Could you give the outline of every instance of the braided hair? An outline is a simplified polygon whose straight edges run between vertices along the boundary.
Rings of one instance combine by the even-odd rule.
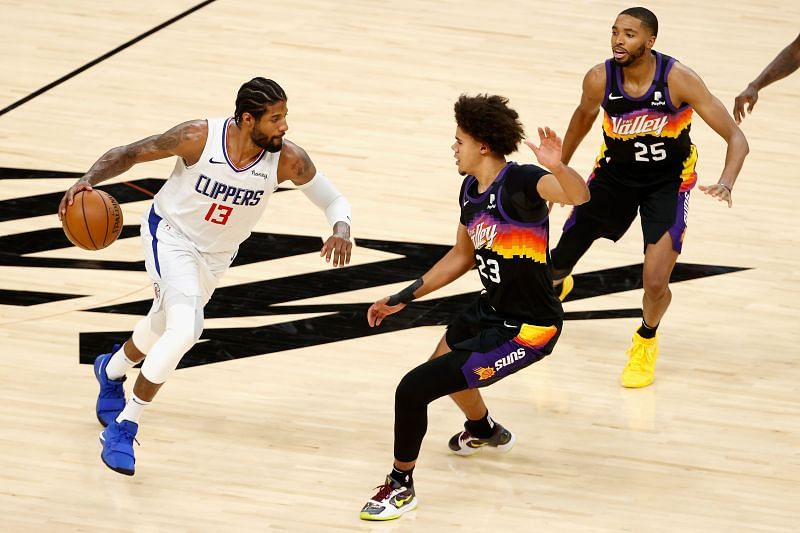
[[[247,112],[257,120],[266,112],[267,106],[283,101],[287,101],[287,97],[285,92],[278,83],[272,80],[261,77],[256,77],[242,85],[237,94],[234,118],[237,125],[241,123],[243,113]]]

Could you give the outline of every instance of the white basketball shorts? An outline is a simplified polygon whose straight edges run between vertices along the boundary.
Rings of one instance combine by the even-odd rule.
[[[200,298],[203,306],[207,303],[235,256],[235,252],[205,253],[198,251],[192,242],[158,215],[152,206],[142,217],[141,234],[147,271],[154,284],[156,292],[156,300],[160,300],[161,293],[167,290],[176,290],[187,296]]]

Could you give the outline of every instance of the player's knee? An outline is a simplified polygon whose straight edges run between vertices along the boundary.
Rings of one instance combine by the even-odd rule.
[[[200,336],[196,327],[182,327],[176,327],[168,328],[164,335],[168,335],[176,349],[180,350],[185,353],[187,351],[199,340]],[[201,328],[199,332],[203,332]]]
[[[412,370],[405,375],[401,380],[396,389],[395,398],[396,405],[416,405],[428,403],[423,395],[424,385],[419,378],[419,374]]]
[[[192,297],[176,293],[171,295],[166,304],[166,329],[175,339],[179,339],[182,344],[188,344],[187,350],[200,339],[203,330],[204,320],[203,306],[200,297]]]
[[[163,316],[163,312],[159,313],[149,314],[138,322],[135,327],[132,334],[132,341],[136,348],[143,354],[147,354],[155,343],[165,331]]]
[[[663,297],[666,293],[668,289],[668,279],[664,277],[645,277],[643,284],[644,290],[648,297],[655,299]]]

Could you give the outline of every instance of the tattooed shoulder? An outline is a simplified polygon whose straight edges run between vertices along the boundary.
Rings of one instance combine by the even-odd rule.
[[[155,144],[158,149],[169,150],[174,148],[183,142],[189,142],[203,140],[207,134],[207,122],[203,120],[185,122],[170,129],[156,138]]]
[[[282,158],[286,161],[292,181],[303,183],[311,179],[316,172],[316,168],[305,150],[297,145],[288,141],[284,141],[284,146],[282,152]]]

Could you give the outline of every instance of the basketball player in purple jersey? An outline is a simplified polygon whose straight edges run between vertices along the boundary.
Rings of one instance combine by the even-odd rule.
[[[334,231],[322,246],[321,255],[335,266],[344,266],[350,262],[350,205],[300,147],[283,138],[287,129],[287,95],[275,81],[257,77],[242,85],[237,94],[234,117],[186,121],[162,134],[109,150],[65,194],[58,209],[60,218],[76,193],[125,172],[135,164],[175,156],[177,160],[172,175],[155,196],[153,204],[143,217],[141,229],[146,268],[154,286],[155,298],[149,314],[137,323],[131,337],[120,347],[97,357],[93,368],[101,389],[96,403],[96,416],[105,429],[100,437],[103,447],[101,458],[108,467],[127,476],[135,474],[134,443],[140,416],[184,355],[200,338],[203,327],[203,309],[233,260],[240,244],[248,237],[263,212],[268,199],[281,183],[290,181],[324,212]],[[126,403],[123,385],[127,371],[140,361],[144,361],[130,397]]]
[[[604,141],[589,181],[591,201],[573,209],[557,245],[552,251],[553,277],[557,293],[562,301],[572,287],[571,270],[595,240],[602,237],[616,241],[625,233],[639,211],[644,239],[643,296],[643,318],[641,327],[635,332],[621,380],[623,387],[645,387],[653,382],[658,351],[657,329],[671,299],[669,279],[680,252],[687,224],[690,191],[696,183],[695,165],[698,152],[688,136],[694,111],[727,142],[725,164],[718,182],[709,186],[700,186],[701,191],[731,206],[732,189],[749,149],[746,138],[718,99],[712,95],[697,74],[671,57],[653,50],[659,23],[653,13],[640,6],[621,11],[612,27],[611,44],[613,57],[589,70],[584,79],[582,98],[570,121],[563,143],[562,160],[566,165],[595,121],[601,107],[604,111],[602,124]]]
[[[394,520],[417,505],[412,475],[427,426],[427,404],[449,394],[468,418],[463,429],[450,439],[449,450],[459,455],[471,455],[486,446],[504,452],[511,449],[516,437],[507,429],[493,421],[478,389],[503,379],[550,354],[560,334],[563,315],[561,304],[553,291],[549,268],[549,230],[547,200],[575,205],[588,200],[588,190],[582,177],[561,161],[561,141],[550,128],[539,129],[540,147],[527,143],[546,170],[536,165],[508,162],[505,157],[515,151],[525,134],[516,112],[508,107],[505,97],[483,95],[472,97],[462,95],[455,105],[456,141],[452,147],[460,175],[466,175],[459,198],[461,213],[455,245],[439,262],[406,289],[373,303],[366,316],[371,327],[379,326],[386,317],[402,310],[409,302],[439,289],[475,267],[485,289],[474,303],[454,318],[429,361],[408,372],[395,390],[394,467],[374,496],[363,507],[359,517],[365,520]]]
[[[796,71],[800,66],[800,34],[796,39],[782,50],[764,69],[755,80],[749,83],[747,87],[735,98],[733,113],[734,118],[738,124],[745,118],[745,105],[747,105],[747,114],[751,113],[754,106],[758,100],[759,91],[770,84],[783,78]]]

